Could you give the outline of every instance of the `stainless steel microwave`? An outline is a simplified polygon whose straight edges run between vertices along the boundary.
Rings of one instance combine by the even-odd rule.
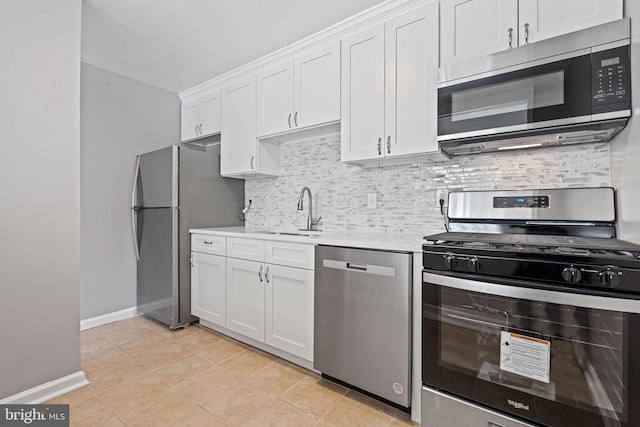
[[[443,153],[450,156],[530,147],[608,141],[625,127],[631,114],[630,18],[624,19],[486,56],[450,65],[439,69],[438,100],[438,142]]]

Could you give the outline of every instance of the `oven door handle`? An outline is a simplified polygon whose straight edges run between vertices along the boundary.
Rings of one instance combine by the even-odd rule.
[[[560,226],[588,226],[595,227],[597,224],[593,222],[565,222],[557,221],[559,222],[539,221],[526,221],[525,224],[528,225],[537,225]]]
[[[423,271],[423,284],[429,284],[492,295],[522,299],[533,301],[553,303],[561,305],[570,305],[578,307],[615,311],[629,313],[640,314],[640,300],[636,299],[620,298],[599,296],[565,291],[554,291],[510,285],[505,285],[436,274]]]

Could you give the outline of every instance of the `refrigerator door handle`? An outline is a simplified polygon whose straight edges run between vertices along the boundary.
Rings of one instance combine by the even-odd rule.
[[[140,158],[141,157],[137,156],[135,169],[133,186],[132,193],[131,210],[132,226],[136,259],[138,262],[140,259],[140,255],[138,238],[137,221],[137,213],[139,208],[137,205],[137,189],[139,176],[140,166]]]

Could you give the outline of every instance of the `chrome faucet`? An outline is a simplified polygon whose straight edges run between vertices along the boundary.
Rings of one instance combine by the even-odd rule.
[[[314,220],[312,216],[312,197],[311,192],[309,188],[305,186],[302,189],[300,193],[298,202],[297,206],[297,210],[302,211],[304,208],[303,202],[304,192],[306,191],[308,194],[309,204],[308,211],[307,224],[306,229],[300,229],[303,231],[312,231],[314,226],[318,224],[322,217],[320,217]]]

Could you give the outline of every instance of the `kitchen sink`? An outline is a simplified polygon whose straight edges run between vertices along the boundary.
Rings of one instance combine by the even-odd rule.
[[[274,235],[295,236],[300,236],[317,237],[322,235],[321,231],[294,230],[263,230],[261,231],[257,231],[257,233],[261,233]]]

